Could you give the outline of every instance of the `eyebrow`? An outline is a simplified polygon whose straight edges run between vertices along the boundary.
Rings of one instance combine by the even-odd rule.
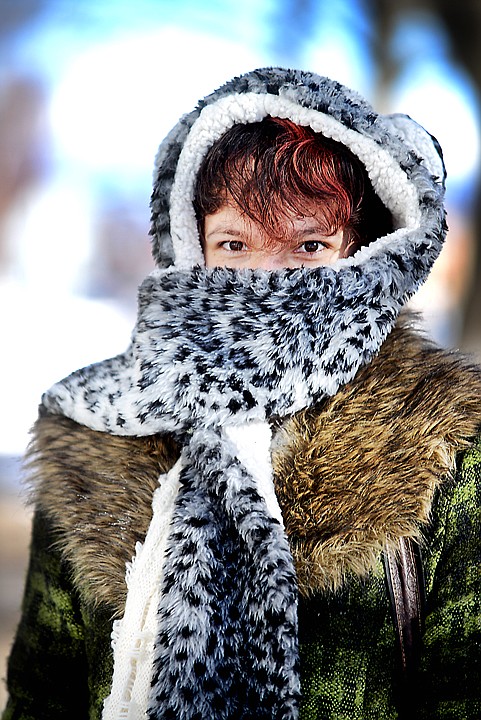
[[[317,235],[327,239],[330,238],[335,238],[339,231],[331,234],[327,234],[320,226],[311,226],[311,227],[299,229],[292,233],[289,239],[289,246],[292,247],[296,246],[299,242],[305,242],[311,236],[315,236]]]
[[[306,235],[321,234],[326,237],[328,236],[324,234],[324,230],[319,226],[310,226],[312,227],[302,228],[297,230],[293,232],[291,237],[295,238],[302,237]]]
[[[221,227],[216,227],[212,230],[206,235],[206,239],[215,234],[220,233],[231,236],[238,237],[242,234],[242,232],[233,228],[225,227],[219,226]]]
[[[330,235],[325,234],[323,229],[318,224],[306,227],[300,228],[294,231],[289,237],[288,246],[293,247],[298,243],[307,237],[319,234],[325,237],[334,237],[338,231]],[[244,231],[227,226],[219,226],[213,228],[205,237],[205,241],[208,241],[214,235],[220,234],[235,238],[239,238],[244,236]]]

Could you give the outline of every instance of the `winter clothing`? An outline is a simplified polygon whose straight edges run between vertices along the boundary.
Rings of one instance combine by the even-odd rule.
[[[152,205],[155,270],[140,287],[138,320],[129,349],[122,355],[74,373],[45,393],[31,451],[37,511],[23,618],[10,662],[12,701],[5,717],[99,717],[110,718],[297,718],[323,718],[395,718],[398,688],[394,631],[380,557],[400,537],[414,537],[422,546],[428,594],[419,712],[424,717],[477,716],[481,699],[470,674],[480,633],[479,552],[481,449],[475,439],[481,427],[481,371],[462,358],[434,348],[397,317],[404,304],[426,277],[441,248],[445,230],[442,202],[444,169],[435,141],[405,116],[378,116],[361,98],[340,85],[311,74],[277,69],[258,71],[236,79],[208,97],[176,126],[159,150]],[[364,162],[374,188],[393,215],[395,231],[330,267],[269,272],[204,268],[192,198],[195,177],[204,153],[232,124],[255,122],[269,114],[294,120],[347,145]],[[30,681],[20,679],[28,657],[46,658],[33,663]],[[40,701],[35,688],[45,687],[47,667],[53,680],[51,690]],[[68,666],[67,682],[58,687],[58,674]],[[113,652],[108,648],[113,616]]]

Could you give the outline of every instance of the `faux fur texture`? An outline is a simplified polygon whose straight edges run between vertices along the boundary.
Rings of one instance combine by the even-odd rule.
[[[439,207],[440,192],[445,173],[438,146],[422,128],[409,118],[401,115],[381,116],[360,95],[337,82],[310,72],[279,68],[262,68],[233,79],[200,102],[195,110],[181,119],[161,145],[157,156],[151,207],[154,256],[159,268],[174,264],[185,268],[202,261],[196,236],[196,223],[189,205],[192,198],[190,186],[202,156],[219,136],[234,123],[259,121],[268,114],[292,118],[295,122],[313,126],[315,130],[346,143],[365,164],[375,189],[398,221],[398,227],[409,225],[414,238],[419,225],[427,229]],[[172,196],[178,196],[175,184],[179,165],[190,164],[191,172],[183,175],[180,191],[183,195],[182,222],[179,223],[179,206],[175,202],[175,213],[172,212]],[[414,223],[413,201],[418,204],[423,219]],[[195,148],[186,150],[186,143],[195,130]],[[389,243],[389,250],[395,250],[399,239],[395,233]],[[396,173],[393,161],[402,174]],[[187,250],[183,251],[184,234]],[[416,200],[411,194],[415,187]],[[207,114],[207,122],[201,117]]]
[[[336,393],[340,386],[351,380],[360,367],[370,361],[391,329],[406,298],[406,289],[399,263],[392,258],[391,267],[372,267],[370,276],[353,267],[340,274],[328,267],[270,272],[219,268],[208,271],[201,268],[149,277],[140,288],[138,317],[130,349],[120,356],[79,370],[55,385],[43,397],[43,405],[48,411],[64,415],[91,428],[119,435],[148,435],[160,432],[173,432],[181,438],[193,428],[237,425],[291,414]]]
[[[234,445],[222,441],[217,428],[202,427],[193,431],[188,446],[182,449],[183,468],[180,475],[181,487],[177,497],[165,559],[158,612],[159,629],[154,652],[154,670],[148,716],[160,720],[164,718],[198,720],[202,718],[248,720],[254,716],[260,720],[288,720],[296,718],[300,693],[297,621],[297,589],[292,557],[282,525],[270,515],[254,477],[237,457]]]
[[[58,539],[58,545],[67,559],[71,562],[74,583],[88,603],[110,605],[114,618],[122,615],[127,590],[125,582],[126,563],[131,561],[137,542],[143,541],[151,519],[152,496],[158,485],[159,476],[170,469],[178,457],[179,451],[174,441],[166,435],[127,439],[90,430],[62,416],[44,414],[37,421],[26,461],[27,470],[32,480],[32,500],[52,518]]]
[[[371,569],[380,550],[404,535],[421,539],[435,489],[453,473],[456,454],[467,448],[481,428],[481,371],[461,356],[437,349],[413,331],[402,326],[391,334],[378,357],[333,399],[284,421],[276,433],[272,452],[276,489],[303,593],[339,587],[351,573],[364,577]],[[93,431],[60,416],[46,415],[38,420],[29,454],[35,500],[48,513],[57,529],[60,544],[73,569],[75,583],[87,602],[109,604],[114,615],[121,616],[125,600],[125,563],[131,559],[136,542],[144,539],[151,517],[151,496],[157,486],[158,476],[174,464],[180,449],[166,436],[127,439]]]
[[[481,429],[481,369],[457,354],[441,350],[408,329],[401,326],[390,335],[378,357],[358,373],[356,379],[325,404],[321,411],[310,409],[285,422],[278,439],[281,451],[274,453],[274,471],[282,480],[277,489],[286,528],[297,565],[299,585],[303,594],[321,588],[337,589],[350,573],[365,577],[383,548],[395,547],[398,537],[411,537],[422,542],[435,490],[454,473],[456,456],[467,448]]]

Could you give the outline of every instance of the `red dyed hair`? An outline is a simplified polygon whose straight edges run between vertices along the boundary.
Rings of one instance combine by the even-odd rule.
[[[286,223],[290,215],[307,216],[321,209],[324,220],[323,232],[330,236],[344,228],[343,248],[349,255],[360,246],[392,230],[391,215],[374,192],[364,167],[358,158],[342,144],[316,133],[309,126],[300,126],[287,119],[266,117],[262,122],[233,126],[210,148],[201,165],[197,178],[194,196],[194,204],[201,233],[205,216],[214,213],[225,205],[232,205],[261,226],[272,243],[277,243],[285,237]]]

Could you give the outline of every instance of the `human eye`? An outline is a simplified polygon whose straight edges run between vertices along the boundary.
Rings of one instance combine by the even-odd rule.
[[[343,234],[342,229],[334,235],[328,235],[323,232],[323,228],[314,227],[299,233],[290,251],[292,267],[314,267],[334,264],[339,257]]]
[[[223,241],[219,244],[221,248],[229,252],[236,253],[242,252],[248,249],[246,244],[240,240],[226,240],[228,241]]]
[[[317,254],[326,249],[326,244],[319,240],[309,240],[305,241],[298,246],[295,251],[299,253],[307,254],[312,255]]]

